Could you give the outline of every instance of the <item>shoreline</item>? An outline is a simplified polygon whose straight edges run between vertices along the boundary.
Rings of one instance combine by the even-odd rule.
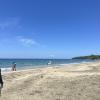
[[[0,100],[13,100],[13,96],[14,97],[14,100],[54,100],[94,100],[99,100],[100,98],[100,94],[99,96],[100,90],[100,63],[99,61],[97,62],[92,62],[77,64],[63,65],[60,67],[51,67],[39,68],[24,70],[6,73],[4,75],[3,73],[4,87],[2,90],[2,95],[0,98]]]
[[[28,67],[24,69],[16,69],[18,70],[13,72],[25,71],[30,70],[38,69],[52,67],[50,68],[55,67],[61,67],[73,65],[77,65],[78,63],[78,65],[83,64],[93,63],[97,62],[97,64],[100,60],[96,60],[96,61],[91,62],[93,61],[85,62],[74,63],[62,64],[56,64],[48,65],[34,66],[32,68],[32,65],[29,69]],[[10,73],[14,71],[11,71],[11,68],[10,66],[9,68],[10,70],[6,71],[2,71],[3,75],[5,73]],[[6,69],[5,67],[4,69]],[[2,68],[1,67],[1,69],[2,69]]]
[[[10,71],[12,70],[8,71],[4,71],[6,72],[3,71],[2,73],[6,73],[17,72],[25,71],[39,69],[47,68],[51,68],[62,67],[74,65],[72,66],[76,65],[87,64],[93,64],[91,63],[95,64],[93,63],[99,63],[100,61],[100,60],[96,60],[98,61],[92,61],[94,62],[90,61],[92,62],[87,62],[73,63],[64,64],[60,64],[46,65],[42,66],[44,65],[40,66],[36,67],[38,66],[36,66],[32,68],[22,69],[18,69],[15,71]],[[44,68],[44,66],[45,66],[45,67]]]

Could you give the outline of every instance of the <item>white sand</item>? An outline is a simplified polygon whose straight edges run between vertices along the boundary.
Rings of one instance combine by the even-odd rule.
[[[57,67],[40,68],[28,70],[12,72],[3,74],[4,83],[4,87],[2,90],[2,95],[0,98],[0,100],[100,100],[100,62],[91,62],[93,63],[88,63],[63,65],[60,67],[55,66]]]

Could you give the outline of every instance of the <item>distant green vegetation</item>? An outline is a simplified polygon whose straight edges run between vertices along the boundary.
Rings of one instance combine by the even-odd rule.
[[[100,55],[91,55],[87,56],[83,56],[71,58],[74,59],[89,59],[93,60],[100,59]]]

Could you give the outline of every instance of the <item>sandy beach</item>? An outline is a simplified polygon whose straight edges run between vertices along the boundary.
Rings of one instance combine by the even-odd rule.
[[[2,95],[0,98],[0,100],[100,100],[100,62],[87,62],[89,63],[73,64],[69,64],[60,66],[43,68],[39,68],[27,70],[12,72],[7,73],[3,73],[4,87],[2,90]]]

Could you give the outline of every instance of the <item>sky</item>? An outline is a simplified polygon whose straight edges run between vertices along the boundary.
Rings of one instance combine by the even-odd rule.
[[[96,54],[100,54],[100,4],[100,0],[0,0],[0,58],[69,58],[77,56]]]

